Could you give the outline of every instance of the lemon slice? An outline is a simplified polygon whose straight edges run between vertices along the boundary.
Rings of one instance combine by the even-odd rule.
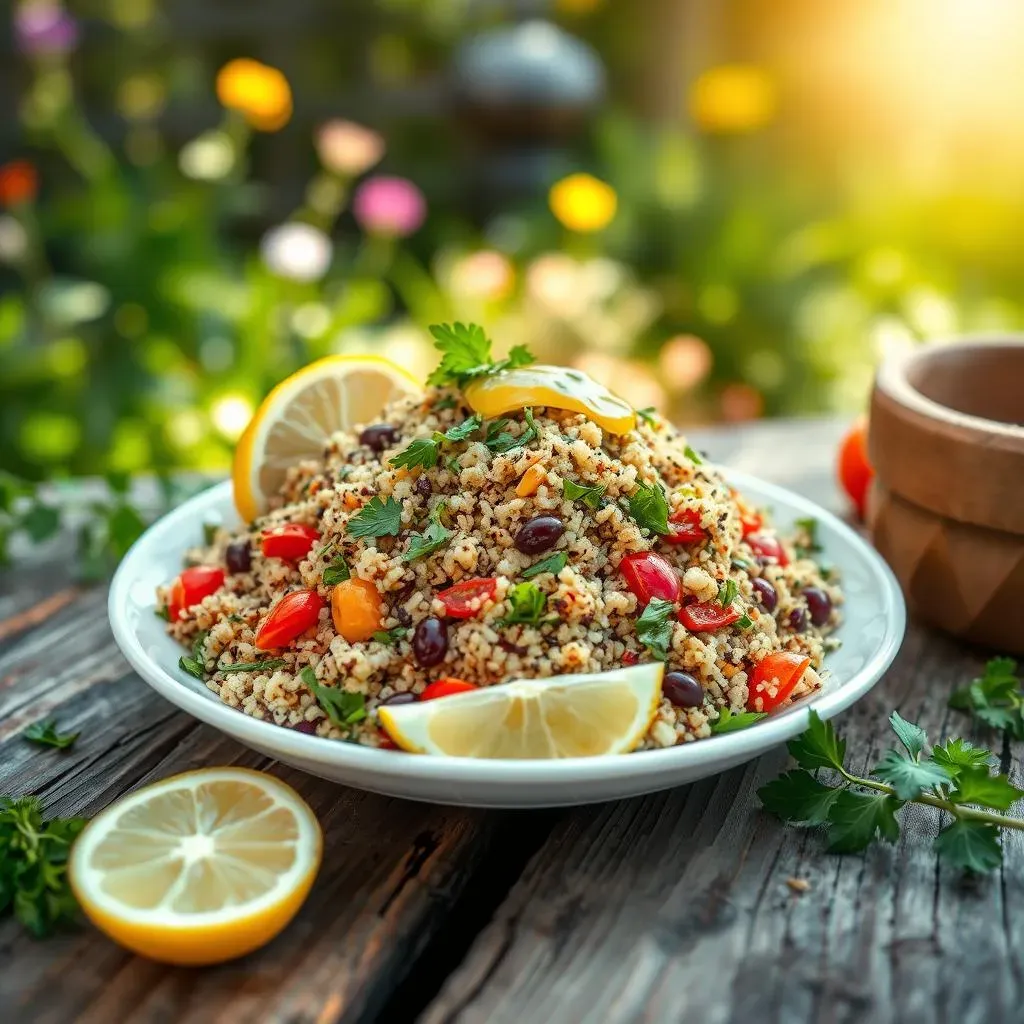
[[[250,521],[268,509],[268,499],[280,490],[288,469],[302,459],[320,456],[329,438],[338,430],[347,430],[359,423],[373,423],[387,403],[403,394],[420,394],[422,385],[406,371],[383,357],[364,355],[336,355],[315,361],[279,383],[262,402],[237,444],[233,467],[234,503],[244,521]]]
[[[321,863],[322,834],[315,815],[294,790],[270,775],[240,768],[216,768],[184,773],[143,788],[113,803],[88,824],[73,847],[69,868],[70,883],[85,913],[98,928],[126,948],[160,962],[188,965],[208,964],[232,959],[265,945],[285,927],[302,905]]]
[[[664,664],[654,663],[597,674],[559,677],[545,680],[521,680],[419,703],[380,707],[379,719],[393,741],[408,752],[478,758],[545,759],[627,753],[636,748],[648,730],[660,700]]]
[[[486,418],[493,418],[531,406],[541,406],[583,413],[609,433],[623,435],[636,427],[636,415],[633,407],[581,370],[549,365],[530,365],[506,370],[472,381],[464,390],[464,397],[472,409]]]

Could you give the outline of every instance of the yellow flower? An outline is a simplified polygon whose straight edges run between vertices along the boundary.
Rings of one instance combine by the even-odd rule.
[[[556,218],[568,229],[579,232],[596,232],[606,227],[614,218],[617,207],[617,194],[611,186],[585,173],[576,173],[557,182],[550,190],[549,205]]]
[[[292,112],[292,96],[289,84],[282,72],[277,69],[248,58],[238,58],[227,63],[218,73],[216,81],[216,90],[219,101],[224,107],[240,111],[251,126],[261,131],[272,132],[282,128],[289,122]]]
[[[764,69],[751,65],[733,64],[712,68],[705,72],[693,83],[689,98],[690,112],[697,124],[707,132],[734,133],[749,131],[765,126],[774,118],[777,100],[775,82]]]

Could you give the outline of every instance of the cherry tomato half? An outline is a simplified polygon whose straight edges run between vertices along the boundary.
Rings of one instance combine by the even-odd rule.
[[[659,598],[674,603],[680,596],[680,580],[673,566],[662,556],[654,552],[631,553],[623,557],[620,563],[620,570],[627,584],[642,605],[646,606],[652,598]]]
[[[184,570],[172,585],[168,607],[169,620],[173,622],[178,620],[185,609],[199,603],[207,596],[216,592],[224,584],[225,572],[222,568],[210,566],[196,566]]]
[[[314,590],[301,590],[286,594],[270,612],[259,628],[254,641],[254,646],[261,650],[269,650],[285,646],[317,624],[320,611],[324,606],[324,602]]]
[[[288,523],[263,530],[261,548],[264,556],[294,562],[301,560],[309,551],[320,536],[317,530],[304,524]]]
[[[755,532],[746,537],[746,541],[754,552],[760,557],[774,559],[781,567],[789,564],[788,556],[780,540],[774,534],[766,532]]]
[[[775,709],[787,699],[810,664],[810,658],[794,652],[777,652],[768,655],[756,665],[752,674],[747,705],[749,709],[767,712]],[[768,691],[774,683],[774,692]]]
[[[674,544],[690,544],[699,542],[707,537],[707,532],[701,525],[701,514],[699,510],[694,508],[676,510],[669,518],[669,532],[664,539],[668,542]]]
[[[723,608],[717,601],[689,604],[682,608],[678,616],[680,621],[692,632],[703,632],[717,630],[738,620],[741,616],[741,612],[733,605]]]
[[[861,519],[865,518],[867,497],[874,474],[874,470],[868,459],[867,448],[867,420],[859,420],[844,437],[840,445],[838,461],[838,474],[842,487],[856,508]]]
[[[478,686],[463,680],[452,677],[445,677],[428,684],[420,695],[419,700],[424,701],[448,696],[458,693],[476,690]]]
[[[467,619],[477,615],[485,601],[494,599],[497,588],[497,578],[479,578],[460,582],[438,593],[437,596],[444,604],[447,615],[454,618]]]
[[[741,514],[740,520],[742,528],[742,535],[746,537],[760,530],[763,524],[762,516],[759,513],[751,511],[746,511]]]

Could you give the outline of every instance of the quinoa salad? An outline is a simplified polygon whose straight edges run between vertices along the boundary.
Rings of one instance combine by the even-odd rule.
[[[189,650],[180,664],[229,706],[256,718],[318,736],[376,747],[392,747],[376,709],[524,679],[601,672],[652,661],[665,662],[660,701],[638,750],[670,747],[753,721],[822,686],[819,671],[840,618],[842,594],[834,574],[820,564],[813,520],[800,521],[789,537],[774,532],[767,510],[751,507],[672,425],[648,409],[637,412],[578,370],[534,366],[524,349],[496,361],[480,328],[445,325],[432,329],[444,358],[422,394],[399,398],[381,409],[378,419],[332,435],[321,456],[292,465],[269,510],[243,528],[208,530],[207,544],[189,551],[182,575],[158,590],[157,607],[171,635]]]

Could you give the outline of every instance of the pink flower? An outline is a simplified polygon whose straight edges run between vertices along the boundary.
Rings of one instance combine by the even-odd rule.
[[[51,54],[56,55],[67,53],[75,47],[78,39],[78,24],[58,3],[47,0],[35,0],[18,7],[14,15],[14,32],[18,49],[31,56]]]
[[[404,237],[416,232],[426,218],[426,201],[418,187],[410,181],[399,177],[377,176],[366,180],[355,192],[353,203],[353,214],[360,225],[367,233],[399,237]]]

